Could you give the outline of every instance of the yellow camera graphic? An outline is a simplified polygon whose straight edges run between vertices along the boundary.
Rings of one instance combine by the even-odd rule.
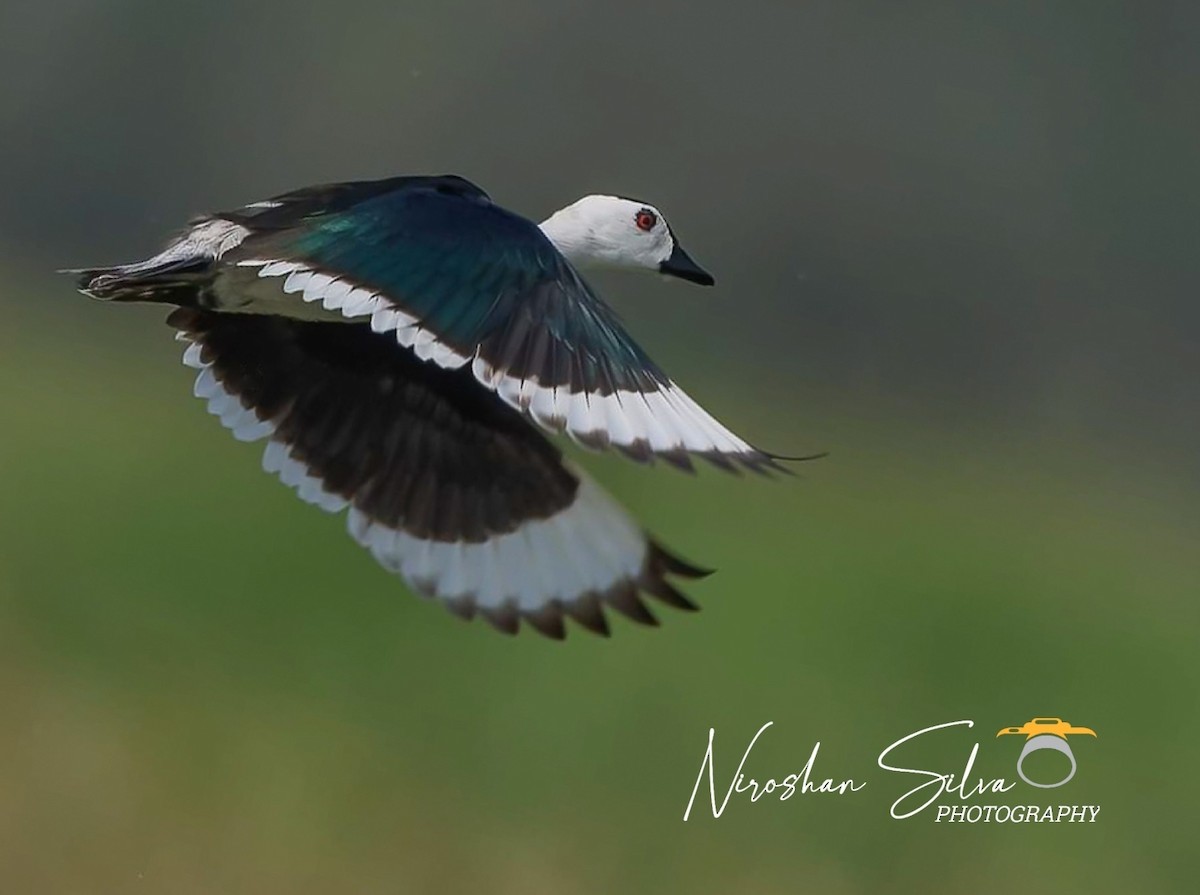
[[[1089,735],[1096,738],[1096,732],[1091,728],[1074,726],[1058,717],[1035,717],[1021,726],[1003,728],[996,734],[997,738],[1004,735],[1026,735],[1026,742],[1018,758],[1017,771],[1022,780],[1032,786],[1039,788],[1055,788],[1063,785],[1073,778],[1077,769],[1076,760],[1067,740],[1068,735]],[[1067,756],[1070,763],[1070,770],[1066,776],[1054,783],[1039,783],[1032,780],[1024,774],[1023,763],[1029,755],[1047,748]]]

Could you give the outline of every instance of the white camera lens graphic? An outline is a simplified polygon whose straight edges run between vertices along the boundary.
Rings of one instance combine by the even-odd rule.
[[[1077,765],[1072,751],[1066,740],[1056,735],[1045,734],[1033,737],[1027,741],[1020,754],[1017,765],[1018,774],[1024,782],[1034,787],[1046,789],[1059,787],[1070,781],[1076,773]],[[1056,782],[1048,783],[1038,783],[1026,776],[1023,770],[1023,764],[1027,757],[1033,753],[1045,749],[1050,749],[1061,753],[1067,757],[1070,763],[1070,770],[1066,776]]]

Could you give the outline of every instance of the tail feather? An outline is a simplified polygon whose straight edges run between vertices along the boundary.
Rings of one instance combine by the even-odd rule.
[[[238,245],[250,232],[236,223],[218,218],[203,218],[196,221],[191,228],[173,241],[161,252],[143,261],[116,266],[62,271],[77,276],[77,288],[86,295],[101,300],[164,302],[183,305],[192,304],[187,298],[196,294],[212,276],[214,263],[228,250]]]
[[[98,300],[165,302],[176,304],[188,304],[180,299],[194,293],[211,267],[211,259],[191,257],[167,260],[153,259],[147,261],[109,267],[70,269],[58,271],[75,277],[77,289],[82,293]]]

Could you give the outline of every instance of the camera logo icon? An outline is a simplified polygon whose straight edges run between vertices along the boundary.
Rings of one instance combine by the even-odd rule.
[[[1026,735],[1026,742],[1017,761],[1017,773],[1024,782],[1037,788],[1050,789],[1059,787],[1070,781],[1076,775],[1077,763],[1067,738],[1073,735],[1088,735],[1096,738],[1096,732],[1091,728],[1074,726],[1060,718],[1036,717],[1018,727],[1004,727],[997,733],[997,737],[1005,735]],[[1029,755],[1045,749],[1049,749],[1065,755],[1070,763],[1070,770],[1062,779],[1051,783],[1036,782],[1026,775],[1023,766]]]

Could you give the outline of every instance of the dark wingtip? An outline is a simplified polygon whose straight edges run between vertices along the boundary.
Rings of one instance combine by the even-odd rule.
[[[722,471],[736,475],[740,475],[743,468],[732,460],[733,455],[713,450],[715,451],[707,451],[697,452],[697,456],[701,457],[709,463]]]
[[[514,635],[518,634],[520,616],[514,603],[507,602],[498,607],[479,608],[479,613],[495,630],[508,635]]]
[[[552,640],[561,641],[565,639],[566,632],[561,601],[553,600],[537,610],[526,610],[521,613],[523,620],[544,636]]]
[[[697,611],[701,608],[672,584],[666,576],[673,575],[688,579],[699,579],[711,574],[712,570],[696,566],[671,553],[654,540],[650,540],[645,567],[638,583],[640,589],[665,604],[679,610],[693,612]]]
[[[451,613],[464,620],[481,617],[495,629],[507,635],[516,635],[523,623],[547,638],[557,641],[566,640],[568,632],[566,621],[568,617],[588,631],[607,638],[611,633],[605,610],[610,609],[638,624],[655,627],[662,624],[646,604],[644,597],[651,597],[666,605],[682,611],[695,612],[702,608],[666,579],[670,575],[697,580],[712,574],[713,570],[697,566],[671,553],[653,539],[649,539],[645,564],[638,579],[624,579],[606,592],[589,592],[572,600],[554,599],[535,610],[522,609],[511,599],[497,606],[480,607],[470,595],[441,601]]]
[[[649,545],[648,568],[654,574],[660,577],[664,574],[672,574],[691,579],[701,579],[713,574],[716,570],[695,565],[672,553],[656,541],[651,540]]]
[[[736,453],[713,450],[707,451],[695,451],[677,450],[652,452],[649,459],[661,459],[677,469],[692,474],[696,472],[692,458],[697,456],[723,472],[741,476],[747,470],[768,478],[774,473],[795,476],[797,472],[782,464],[813,461],[830,456],[829,450],[806,455],[793,456],[778,454],[755,447],[747,451]],[[647,457],[621,449],[626,455],[640,462],[646,462]]]
[[[574,621],[593,633],[606,638],[611,636],[611,632],[598,597],[593,594],[589,594],[564,604],[564,610]]]
[[[763,452],[766,456],[772,460],[791,462],[805,462],[822,459],[830,456],[830,451],[825,450],[813,454],[797,456],[789,456],[767,452]]]
[[[629,459],[642,464],[649,464],[655,459],[655,453],[651,450],[649,442],[644,439],[637,439],[628,444],[617,444],[616,446],[619,452]]]
[[[665,579],[659,578],[646,583],[645,588],[648,593],[662,602],[677,609],[693,612],[699,611],[700,607],[667,581]]]
[[[445,601],[444,604],[449,611],[458,618],[467,621],[474,619],[478,610],[474,600],[469,597],[462,597]]]
[[[696,470],[695,466],[692,462],[689,454],[684,450],[667,450],[658,452],[656,456],[661,458],[675,468],[692,475],[696,474]]]
[[[797,475],[796,471],[782,464],[787,463],[797,463],[818,460],[829,456],[829,451],[823,451],[808,455],[794,456],[782,455],[755,448],[757,454],[746,457],[740,458],[746,467],[769,478],[773,472],[793,477]]]
[[[606,599],[606,603],[618,612],[634,622],[648,626],[656,627],[660,625],[660,621],[653,615],[634,589],[626,591],[619,591],[609,594]]]

